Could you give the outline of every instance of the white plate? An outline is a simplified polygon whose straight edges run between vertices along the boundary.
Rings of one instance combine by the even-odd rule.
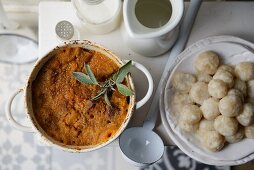
[[[176,123],[176,119],[173,114],[171,114],[170,102],[172,91],[171,86],[171,82],[172,76],[176,71],[194,73],[195,71],[192,65],[193,61],[200,52],[208,50],[212,50],[216,52],[222,56],[222,62],[226,64],[235,64],[246,60],[254,62],[254,55],[247,50],[243,47],[237,44],[228,43],[227,41],[235,42],[245,44],[249,46],[254,47],[254,45],[248,42],[238,38],[229,36],[219,36],[217,37],[213,37],[201,40],[187,48],[184,52],[180,54],[172,65],[172,70],[167,82],[164,95],[164,99],[161,98],[165,105],[166,106],[160,109],[164,110],[166,115],[161,115],[164,123],[167,122],[170,126],[171,129],[166,128],[169,134],[175,136],[175,140],[180,141],[175,143],[184,151],[187,152],[186,154],[194,156],[198,160],[205,163],[212,164],[216,163],[216,165],[227,165],[240,164],[252,159],[253,159],[254,147],[254,140],[249,139],[245,139],[238,143],[228,145],[224,147],[222,151],[213,153],[205,150],[201,147],[199,143],[192,134],[186,133],[180,130]],[[163,114],[163,111],[160,112]],[[173,134],[171,133],[173,130]]]

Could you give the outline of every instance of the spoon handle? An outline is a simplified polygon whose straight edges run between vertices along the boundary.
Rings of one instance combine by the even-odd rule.
[[[143,125],[143,127],[151,130],[155,127],[157,116],[157,114],[159,110],[159,102],[161,89],[164,87],[166,80],[167,77],[173,61],[174,61],[175,57],[180,54],[183,50],[189,37],[192,27],[199,9],[201,4],[202,0],[191,0],[186,14],[181,25],[178,39],[171,51],[163,72],[159,83],[154,96],[146,119]]]

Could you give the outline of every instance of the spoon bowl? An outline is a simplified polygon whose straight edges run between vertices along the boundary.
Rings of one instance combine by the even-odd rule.
[[[122,134],[119,139],[119,143],[120,147],[125,159],[131,163],[137,166],[142,167],[152,164],[159,160],[162,156],[164,152],[164,145],[162,139],[154,132],[148,129],[140,127],[135,127],[125,130]]]

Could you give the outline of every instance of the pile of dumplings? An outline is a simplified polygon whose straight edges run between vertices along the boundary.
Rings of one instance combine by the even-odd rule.
[[[230,65],[220,64],[220,58],[218,54],[212,51],[206,51],[198,55],[194,62],[194,66],[196,71],[196,75],[178,72],[174,74],[172,83],[174,90],[174,95],[171,101],[171,105],[173,109],[173,113],[178,117],[178,125],[182,130],[193,133],[197,136],[203,147],[210,151],[219,151],[224,147],[226,143],[233,143],[241,141],[245,137],[254,139],[254,63],[248,62],[242,62],[234,66]]]

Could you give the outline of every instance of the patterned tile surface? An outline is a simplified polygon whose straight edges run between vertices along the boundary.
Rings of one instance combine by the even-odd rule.
[[[4,64],[0,63],[0,170],[45,170],[50,169],[50,156],[51,156],[49,147],[40,146],[32,133],[24,133],[12,128],[8,123],[5,117],[4,112],[4,107],[7,100],[10,95],[16,90],[24,86],[26,78],[30,71],[33,64],[21,65],[20,66],[14,65]],[[28,121],[24,116],[24,106],[23,95],[19,95],[13,104],[13,111],[16,119],[23,124],[29,125]]]
[[[50,148],[38,145],[36,140],[34,140],[34,135],[30,133],[24,133],[12,128],[8,123],[5,117],[1,116],[0,117],[0,138],[1,136],[0,143],[0,169],[3,170],[26,170],[30,169],[43,170],[48,170],[50,167]]]

